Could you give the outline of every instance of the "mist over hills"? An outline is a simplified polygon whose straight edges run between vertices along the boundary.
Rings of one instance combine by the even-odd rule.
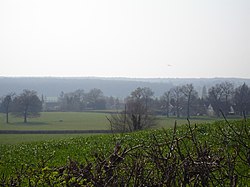
[[[188,84],[192,83],[197,91],[200,93],[204,85],[208,89],[215,84],[227,81],[233,83],[236,87],[244,83],[250,85],[250,79],[232,78],[111,78],[83,77],[79,78],[73,77],[65,77],[61,78],[57,77],[0,77],[0,96],[6,95],[11,92],[20,93],[25,89],[28,89],[37,91],[39,95],[43,95],[49,97],[55,97],[59,96],[62,91],[65,93],[74,91],[78,89],[82,89],[86,91],[86,92],[93,88],[97,88],[102,90],[105,96],[112,96],[116,97],[123,98],[129,95],[132,91],[138,87],[147,87],[151,88],[154,92],[156,97],[160,96],[166,91],[170,89],[175,86],[180,85]]]

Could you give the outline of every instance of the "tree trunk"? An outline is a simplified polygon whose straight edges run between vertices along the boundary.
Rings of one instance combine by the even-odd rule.
[[[9,112],[6,112],[6,122],[8,125],[9,121]]]
[[[27,123],[27,111],[24,111],[24,123]]]
[[[192,96],[189,95],[188,99],[187,112],[187,118],[190,118],[190,97]]]
[[[181,117],[180,116],[179,102],[177,99],[176,106],[177,118]]]
[[[167,104],[167,116],[169,119],[169,108],[170,102],[169,97],[168,95]]]
[[[179,108],[177,108],[177,118],[181,117],[180,116]]]

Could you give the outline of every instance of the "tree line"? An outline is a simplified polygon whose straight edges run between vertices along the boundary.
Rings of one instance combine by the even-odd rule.
[[[5,113],[6,115],[6,123],[9,123],[9,113],[17,117],[23,117],[24,123],[27,123],[27,120],[28,118],[39,117],[42,109],[42,102],[38,96],[37,97],[37,92],[36,92],[32,90],[23,90],[23,93],[16,95],[13,93],[11,93],[7,95],[2,98],[1,107],[1,111]]]
[[[198,96],[198,92],[194,88],[192,84],[188,84],[180,86],[177,86],[167,91],[159,98],[153,98],[154,92],[149,88],[138,88],[127,97],[125,101],[125,108],[121,113],[113,114],[108,118],[112,129],[125,132],[140,130],[155,125],[156,121],[155,115],[157,114],[166,115],[167,117],[174,116],[178,118],[182,116],[190,119],[190,116],[205,115],[209,115],[209,108],[218,118],[221,115],[248,115],[250,110],[250,88],[245,83],[238,87],[234,88],[233,84],[229,82],[224,82],[211,87],[208,91],[205,86],[203,89],[201,98]]]
[[[63,111],[73,111],[78,112],[88,110],[96,110],[115,109],[119,109],[121,106],[122,102],[117,98],[111,96],[109,97],[104,95],[102,91],[102,90],[95,88],[87,92],[81,89],[75,90],[77,91],[67,93],[61,92],[61,93],[58,99],[58,110]]]
[[[147,87],[143,88],[139,87],[133,91],[131,93],[128,97],[123,100],[111,96],[109,97],[105,96],[100,89],[95,88],[86,93],[84,90],[77,90],[73,92],[66,93],[62,92],[58,98],[56,111],[78,111],[111,109],[120,110],[123,115],[112,116],[109,120],[113,125],[120,123],[126,123],[130,125],[120,127],[129,130],[137,130],[149,125],[153,124],[154,115],[165,115],[168,117],[173,116],[190,118],[190,116],[205,115],[212,115],[212,112],[215,116],[220,117],[222,111],[226,115],[248,115],[250,110],[250,88],[245,83],[235,88],[233,84],[229,82],[222,82],[211,87],[207,90],[204,85],[201,96],[197,92],[192,84],[188,84],[177,86],[165,91],[161,97],[154,97],[154,91]],[[19,117],[23,117],[25,124],[28,118],[39,116],[46,103],[43,96],[38,96],[36,91],[30,90],[24,90],[22,94],[17,95],[13,93],[7,94],[1,98],[1,104],[0,108],[2,112],[6,114],[6,122],[9,123],[9,113]]]
[[[236,114],[237,115],[245,115],[249,114],[250,108],[250,89],[248,85],[244,84],[239,86],[235,88],[233,84],[229,82],[223,82],[213,86],[207,90],[205,86],[203,88],[201,96],[198,96],[198,93],[194,88],[192,84],[188,84],[181,86],[177,86],[165,92],[158,102],[158,109],[162,108],[167,116],[172,115],[179,117],[182,116],[189,118],[192,115],[208,115],[208,110],[210,106],[213,111],[215,116],[219,117],[222,111],[226,115]]]

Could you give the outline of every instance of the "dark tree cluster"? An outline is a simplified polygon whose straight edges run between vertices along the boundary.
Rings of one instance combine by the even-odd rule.
[[[64,111],[75,111],[96,110],[112,109],[116,109],[120,108],[120,102],[118,98],[115,98],[111,96],[109,97],[104,96],[103,92],[99,89],[95,88],[88,91],[90,92],[86,92],[83,90],[77,90],[73,92],[68,93],[64,93],[62,92],[59,98],[59,110]]]
[[[8,94],[2,98],[1,108],[2,109],[0,110],[6,114],[6,123],[9,123],[9,113],[10,113],[17,117],[22,117],[24,121],[24,123],[27,123],[27,119],[40,116],[40,112],[42,111],[42,102],[37,95],[37,93],[35,91],[31,90],[24,90],[20,95],[16,95],[12,93],[10,94]]]
[[[206,87],[203,88],[202,93],[200,98],[197,91],[194,88],[192,84],[189,84],[181,86],[177,86],[167,91],[163,95],[160,99],[156,104],[156,109],[160,111],[164,114],[168,116],[178,116],[176,117],[184,116],[188,118],[192,115],[208,115],[209,108],[213,110],[215,116],[219,117],[222,111],[226,115],[245,115],[249,114],[250,110],[250,89],[245,83],[238,87],[234,88],[233,84],[229,82],[223,82],[213,86],[209,88],[207,93]]]
[[[160,98],[157,105],[158,109],[161,113],[162,114],[169,116],[174,116],[179,117],[184,116],[188,118],[190,118],[190,116],[199,114],[204,110],[200,109],[204,106],[200,103],[200,99],[198,95],[198,93],[194,88],[192,84],[186,84],[188,85],[177,86],[165,92]]]

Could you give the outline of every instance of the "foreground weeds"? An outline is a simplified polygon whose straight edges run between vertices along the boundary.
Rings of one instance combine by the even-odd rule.
[[[55,158],[55,151],[43,157],[36,163],[29,163],[23,164],[11,175],[2,174],[0,180],[1,186],[101,186],[191,186],[250,186],[250,130],[249,121],[238,121],[236,122],[218,122],[213,124],[191,125],[189,123],[184,127],[177,128],[177,124],[172,130],[164,130],[144,131],[130,134],[109,136],[110,144],[113,144],[113,148],[102,149],[98,149],[98,146],[91,150],[91,156],[76,160],[69,157],[67,159],[67,163],[60,166],[54,166],[50,164]],[[79,147],[84,142],[79,141]]]

